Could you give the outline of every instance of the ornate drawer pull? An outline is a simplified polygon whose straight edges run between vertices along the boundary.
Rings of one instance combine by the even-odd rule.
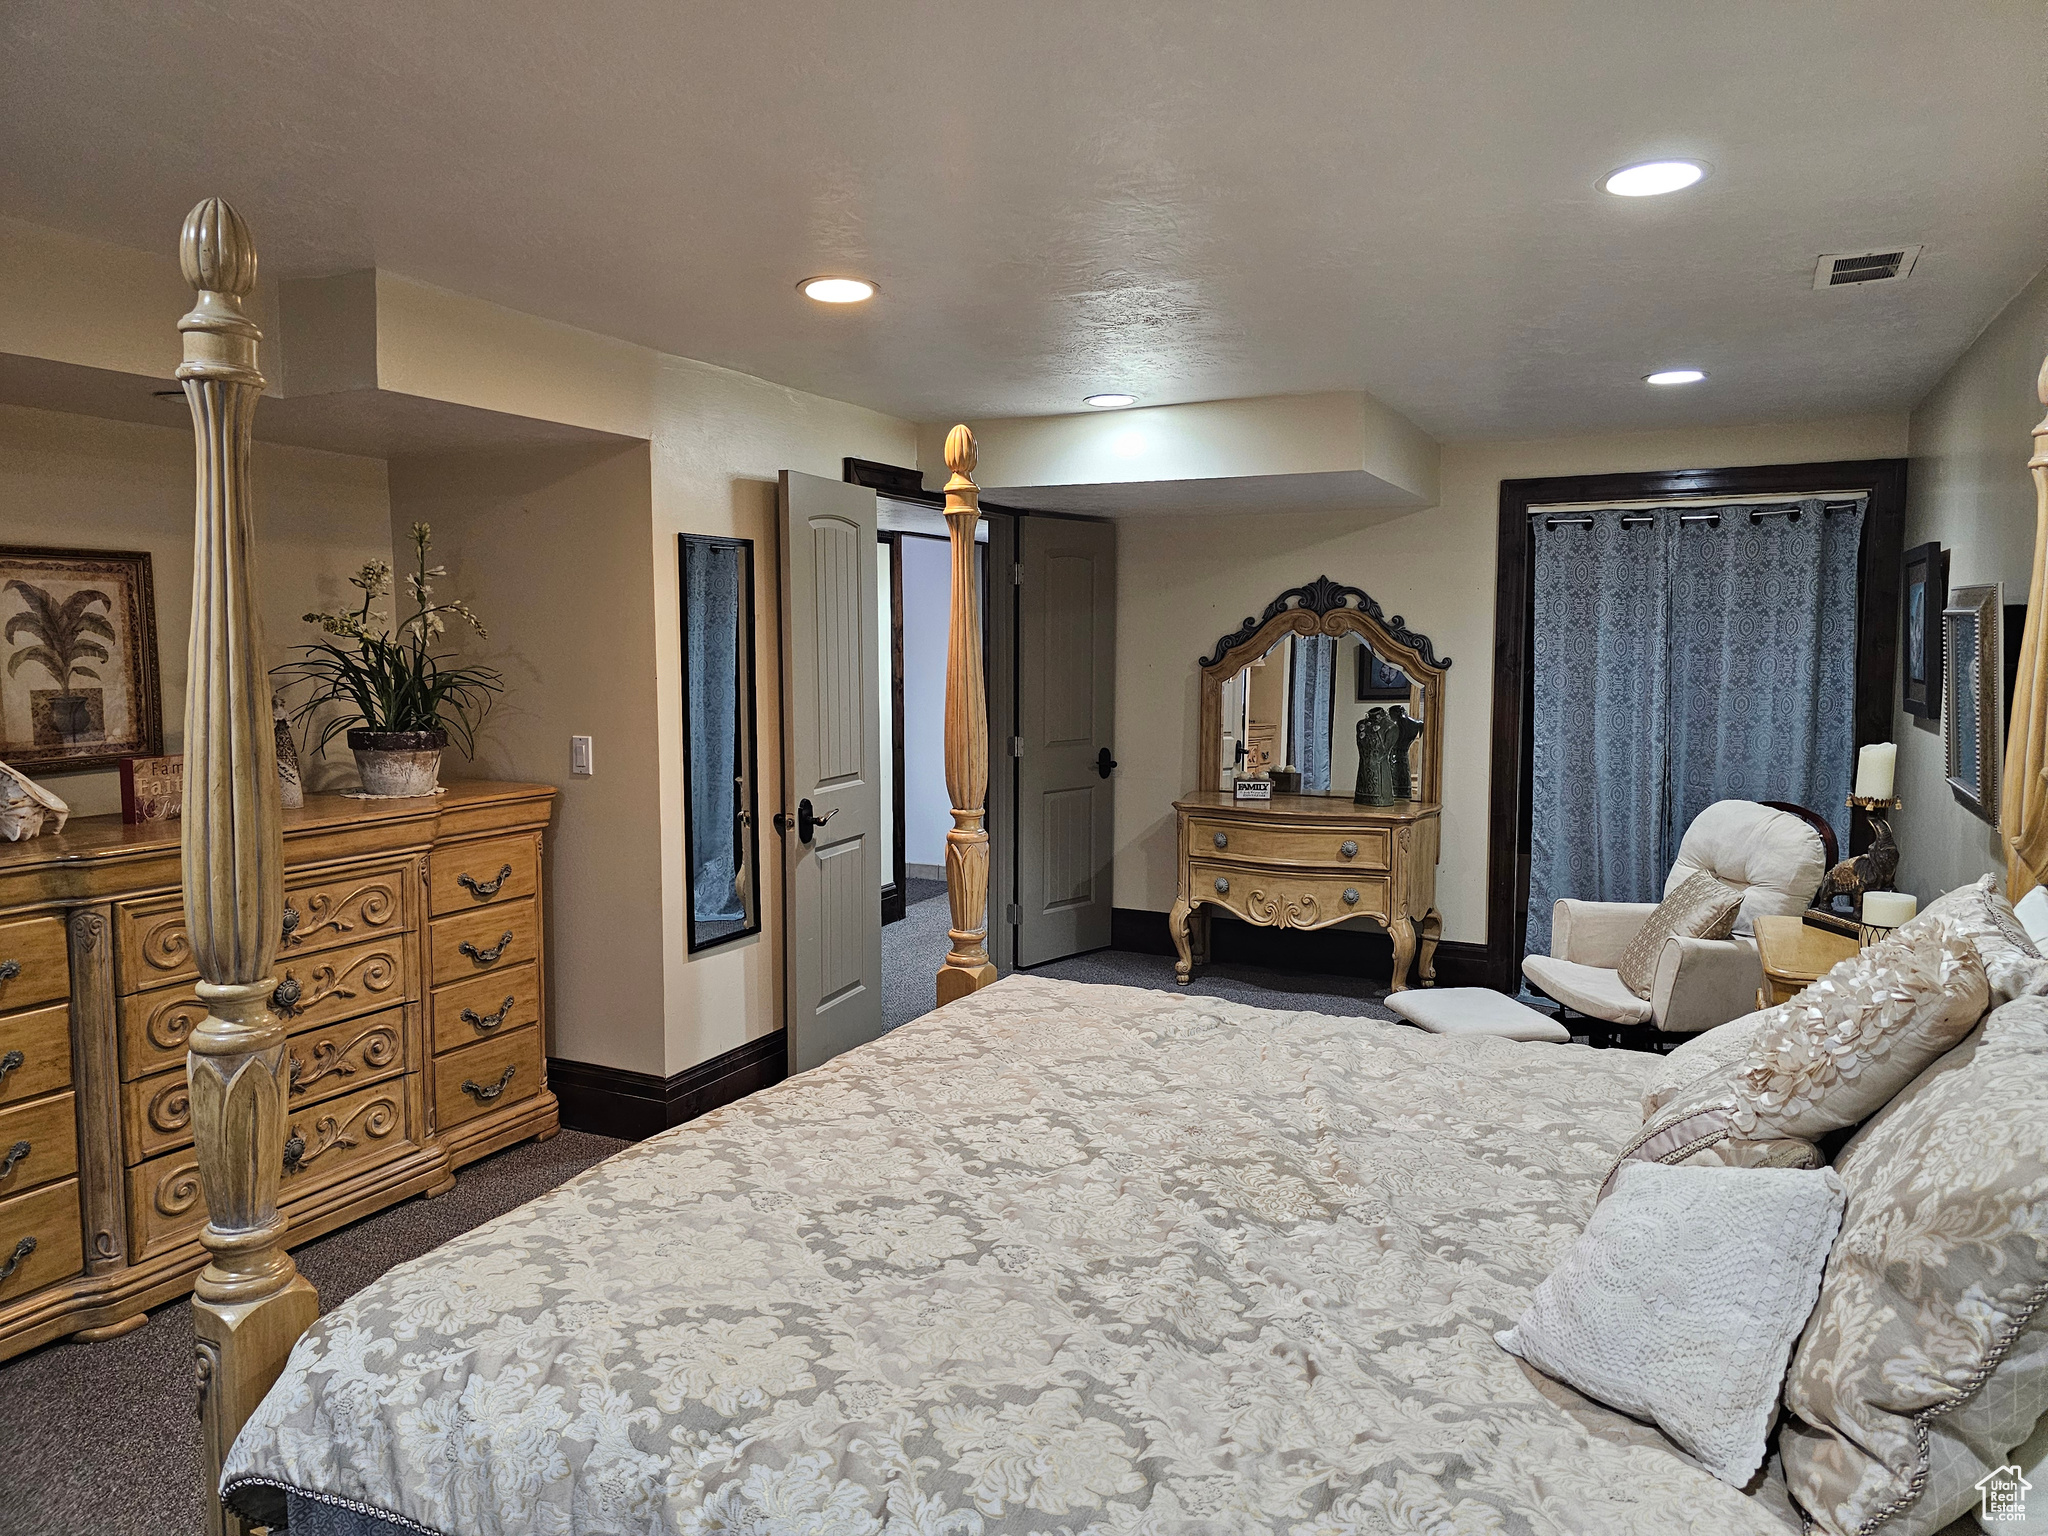
[[[288,1176],[297,1172],[300,1167],[306,1151],[306,1141],[294,1128],[283,1147],[282,1165],[284,1174]]]
[[[1214,888],[1218,894],[1227,894],[1229,890],[1229,881],[1225,878],[1219,877],[1214,880]]]
[[[303,986],[296,978],[287,973],[287,977],[274,988],[270,1001],[272,1010],[286,1019],[294,1018],[302,1010]]]
[[[458,952],[467,956],[480,965],[493,964],[501,958],[513,939],[513,932],[505,931],[496,945],[490,948],[479,950],[472,942],[465,940],[458,945]]]
[[[1356,904],[1359,899],[1359,892],[1354,888],[1346,888],[1343,893],[1343,900],[1347,905]]]
[[[291,899],[287,898],[282,913],[280,943],[289,941],[302,920],[300,913]]]
[[[513,872],[513,867],[507,862],[495,878],[481,882],[467,872],[457,876],[457,884],[468,889],[478,899],[488,899],[496,895]]]
[[[471,1094],[480,1102],[489,1102],[498,1098],[506,1089],[516,1072],[516,1064],[508,1066],[495,1086],[485,1087],[472,1080],[466,1079],[461,1086],[463,1091]]]
[[[21,973],[21,967],[19,961],[12,959],[0,961],[0,981],[10,981],[17,978]]]
[[[460,1018],[471,1025],[480,1033],[487,1033],[501,1026],[513,1006],[515,1000],[514,996],[507,995],[499,1008],[494,1014],[480,1015],[471,1008],[461,1009]]]
[[[17,1049],[11,1049],[0,1057],[0,1084],[4,1084],[5,1079],[10,1073],[23,1067],[26,1059],[23,1053]]]
[[[1347,859],[1355,857],[1358,851],[1358,846],[1356,842],[1351,840],[1347,840],[1340,845],[1339,851],[1341,856]]]
[[[1228,838],[1226,834],[1220,831],[1213,834],[1213,841],[1214,847],[1220,850],[1226,848],[1228,844]]]
[[[21,1262],[34,1253],[38,1246],[38,1239],[33,1236],[25,1236],[18,1241],[13,1250],[12,1255],[4,1265],[0,1265],[0,1283],[4,1283],[13,1276]]]
[[[32,1150],[31,1143],[26,1140],[17,1140],[4,1156],[0,1158],[0,1179],[4,1179],[12,1171],[16,1164],[25,1159]]]

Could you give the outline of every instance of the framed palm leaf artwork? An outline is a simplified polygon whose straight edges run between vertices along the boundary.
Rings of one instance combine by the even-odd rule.
[[[0,760],[19,768],[44,772],[109,767],[126,757],[158,755],[162,747],[162,719],[151,559],[149,553],[0,546]]]

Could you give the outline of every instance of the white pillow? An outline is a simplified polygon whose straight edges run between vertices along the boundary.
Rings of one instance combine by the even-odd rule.
[[[1624,1165],[1572,1251],[1540,1286],[1516,1327],[1495,1335],[1503,1348],[1598,1401],[1653,1422],[1716,1477],[1738,1488],[1750,1482],[1763,1460],[1792,1349],[1814,1306],[1844,1205],[1843,1187],[1833,1171],[1679,1166],[1634,1162]]]
[[[1982,1489],[1977,1512],[1977,1526],[1990,1536],[2048,1536],[2048,1417],[2041,1419],[2029,1440],[2009,1453],[2004,1466],[1995,1469],[1988,1480],[1997,1486]],[[1986,1511],[1993,1499],[2000,1499],[2002,1506],[1987,1519]],[[2016,1468],[2019,1474],[2017,1480],[2010,1474]]]

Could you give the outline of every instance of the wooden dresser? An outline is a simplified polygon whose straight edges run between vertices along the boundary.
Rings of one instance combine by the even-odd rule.
[[[454,1168],[507,1144],[558,1129],[556,1103],[545,1082],[542,840],[555,794],[551,786],[458,781],[434,798],[386,802],[317,795],[284,816],[287,895],[272,1008],[287,1021],[290,1094],[281,1201],[294,1245],[409,1196],[451,1188]],[[204,1014],[183,921],[177,823],[136,826],[98,817],[74,819],[63,834],[0,846],[0,1359],[64,1334],[103,1338],[141,1324],[145,1309],[186,1292],[207,1258],[197,1239],[207,1217],[191,1143],[185,1040]]]
[[[1207,961],[1209,911],[1217,907],[1255,925],[1315,930],[1361,916],[1377,920],[1393,938],[1392,991],[1405,990],[1411,963],[1419,958],[1420,983],[1431,984],[1442,919],[1434,904],[1440,811],[1435,803],[1409,801],[1377,808],[1326,795],[1276,795],[1269,801],[1236,802],[1229,793],[1206,792],[1177,801],[1178,894],[1168,920],[1178,955],[1176,977],[1186,983],[1194,964]]]

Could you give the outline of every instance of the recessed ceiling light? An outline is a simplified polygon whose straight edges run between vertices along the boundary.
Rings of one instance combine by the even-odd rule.
[[[876,285],[860,278],[819,276],[806,280],[798,286],[802,293],[815,301],[830,304],[850,304],[863,302],[875,296]]]
[[[1093,394],[1083,398],[1083,404],[1097,409],[1111,409],[1131,406],[1136,403],[1137,397],[1129,393],[1110,392]]]
[[[1665,160],[1631,165],[1612,172],[1601,183],[1602,188],[1612,194],[1625,197],[1645,197],[1667,194],[1692,186],[1701,180],[1706,172],[1705,166],[1697,162],[1685,160]]]
[[[1645,376],[1645,382],[1660,386],[1689,384],[1703,381],[1707,375],[1702,371],[1695,369],[1671,369],[1652,373]]]

